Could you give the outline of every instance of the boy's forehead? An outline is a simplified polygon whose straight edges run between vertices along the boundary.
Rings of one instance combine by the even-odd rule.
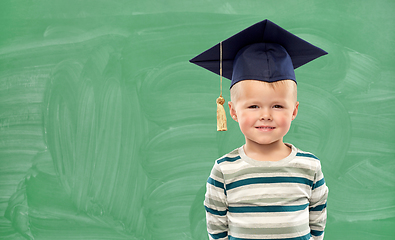
[[[256,80],[243,80],[231,87],[236,89],[244,86],[245,87],[249,87],[254,88],[258,86],[264,88],[270,88],[274,90],[279,89],[292,89],[297,87],[296,83],[292,80],[282,80],[274,82],[267,82]]]
[[[243,80],[234,85],[230,90],[232,99],[235,100],[240,97],[244,98],[263,97],[262,93],[268,91],[272,92],[275,94],[277,94],[283,98],[296,98],[297,87],[295,82],[291,80],[284,80],[273,82],[269,82],[271,83],[255,80]]]

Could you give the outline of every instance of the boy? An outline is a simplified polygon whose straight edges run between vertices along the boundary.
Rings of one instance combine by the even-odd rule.
[[[326,202],[328,190],[322,174],[320,161],[311,153],[301,151],[291,144],[283,143],[283,138],[289,129],[298,112],[297,91],[294,69],[310,61],[327,53],[281,28],[268,20],[264,20],[246,29],[194,58],[190,61],[218,74],[218,59],[215,55],[220,46],[223,53],[223,67],[224,77],[231,79],[231,99],[229,103],[230,115],[237,122],[245,138],[245,145],[232,151],[216,161],[207,182],[207,189],[204,203],[206,211],[207,227],[210,239],[261,239],[314,240],[323,239],[326,220]]]

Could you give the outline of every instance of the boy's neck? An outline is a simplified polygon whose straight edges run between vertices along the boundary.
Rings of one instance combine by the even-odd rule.
[[[283,159],[287,157],[291,153],[292,149],[284,143],[281,141],[276,142],[269,144],[260,144],[249,142],[247,141],[245,145],[244,146],[244,151],[247,156],[255,160],[260,161],[278,161]]]

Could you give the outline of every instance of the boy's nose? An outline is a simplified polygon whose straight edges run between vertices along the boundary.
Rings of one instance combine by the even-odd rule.
[[[267,120],[265,121],[269,120],[272,120],[272,115],[271,117],[270,111],[266,110],[263,110],[262,114],[261,112],[261,116],[260,120]]]

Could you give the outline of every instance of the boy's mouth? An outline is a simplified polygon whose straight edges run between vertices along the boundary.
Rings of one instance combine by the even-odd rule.
[[[256,127],[257,129],[264,130],[271,130],[275,129],[275,127],[265,126],[260,126]]]

